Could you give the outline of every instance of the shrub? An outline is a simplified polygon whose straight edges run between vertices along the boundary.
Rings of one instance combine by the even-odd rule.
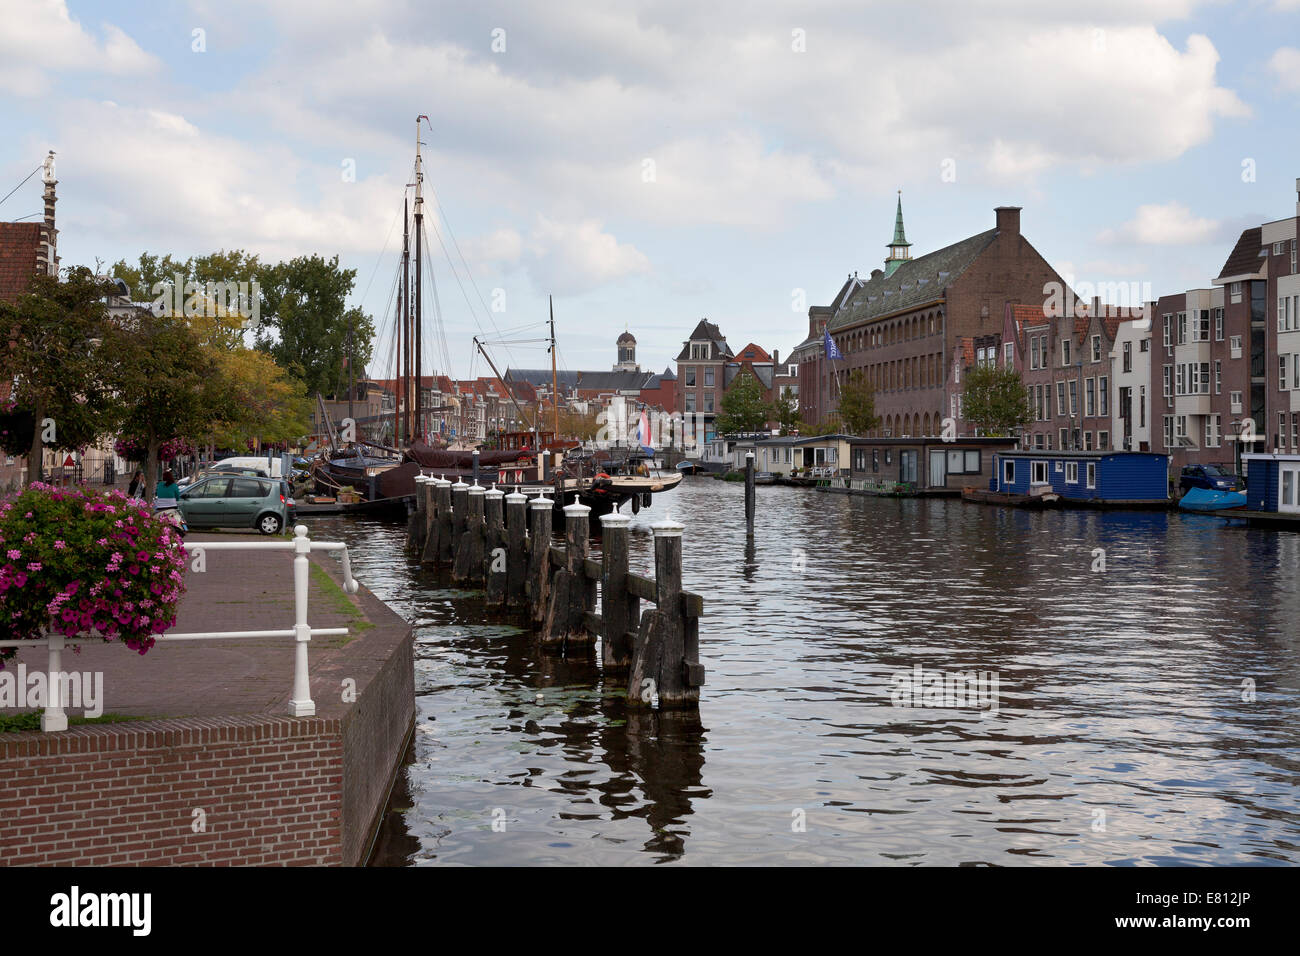
[[[71,637],[86,635],[123,643],[144,655],[158,636],[175,625],[177,601],[184,592],[185,547],[173,526],[117,491],[100,492],[60,489],[36,482],[30,488],[0,504],[0,640],[38,639],[53,631]],[[15,648],[0,648],[0,667],[15,654]]]

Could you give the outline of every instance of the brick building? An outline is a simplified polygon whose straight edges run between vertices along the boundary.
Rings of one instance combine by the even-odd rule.
[[[799,363],[799,399],[804,419],[817,424],[836,411],[839,380],[860,369],[875,390],[876,414],[883,420],[877,437],[940,435],[945,417],[954,419],[958,434],[970,434],[960,406],[962,370],[1000,354],[1007,303],[1044,303],[1050,283],[1064,290],[1064,281],[1020,232],[1020,207],[997,207],[994,228],[914,259],[904,233],[900,198],[888,259],[866,279],[851,274],[829,305],[809,308],[807,336],[791,355]],[[827,361],[823,345],[827,329],[845,359]]]
[[[674,386],[677,398],[677,407],[683,414],[688,432],[694,435],[697,442],[707,442],[714,437],[716,420],[727,381],[725,377],[726,366],[733,361],[735,356],[718,326],[702,318],[677,356],[677,378]]]

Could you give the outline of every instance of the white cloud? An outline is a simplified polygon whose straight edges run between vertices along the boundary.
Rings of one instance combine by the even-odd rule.
[[[1277,89],[1286,92],[1300,92],[1300,49],[1289,47],[1283,47],[1274,52],[1268,63],[1268,68],[1275,75]],[[1300,6],[1300,0],[1297,0],[1297,6]]]
[[[1219,226],[1218,221],[1193,216],[1187,206],[1177,201],[1172,201],[1164,204],[1146,204],[1139,206],[1135,217],[1115,230],[1105,230],[1098,235],[1098,241],[1105,243],[1134,243],[1152,245],[1187,245],[1207,242],[1215,239]]]
[[[20,96],[35,96],[46,92],[50,84],[50,74],[62,71],[123,75],[147,73],[157,69],[159,62],[119,28],[111,24],[103,24],[104,40],[99,42],[69,15],[65,0],[0,0],[0,20],[5,26],[0,32],[0,90]]]
[[[563,295],[577,294],[613,280],[650,271],[650,260],[631,244],[618,242],[615,236],[605,231],[601,223],[594,220],[560,223],[540,215],[526,245],[529,272],[539,289]]]

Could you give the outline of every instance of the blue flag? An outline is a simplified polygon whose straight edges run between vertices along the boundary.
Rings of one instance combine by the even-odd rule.
[[[828,328],[824,332],[824,344],[826,356],[828,360],[843,360],[844,357],[831,337]]]

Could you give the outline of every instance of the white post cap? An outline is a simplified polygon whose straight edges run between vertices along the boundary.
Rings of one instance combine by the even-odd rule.
[[[553,507],[554,502],[543,495],[535,499],[530,504],[531,509],[544,509]]]
[[[575,502],[569,505],[565,506],[563,510],[566,516],[580,517],[588,515],[592,511],[590,507],[575,501]]]
[[[672,520],[670,516],[665,516],[664,519],[651,525],[652,534],[656,537],[681,537],[684,531],[685,526],[678,522]]]
[[[505,497],[505,492],[498,488],[494,487],[486,490],[484,493],[486,497],[490,497],[496,499]]]
[[[471,495],[476,495],[481,496],[486,493],[486,489],[476,484],[469,487],[468,492]]]
[[[622,513],[617,511],[613,511],[601,516],[600,520],[603,526],[608,527],[627,527],[631,522],[631,516]]]
[[[516,491],[505,496],[505,500],[508,504],[513,503],[525,502],[528,500],[526,495],[523,494],[516,490]]]

